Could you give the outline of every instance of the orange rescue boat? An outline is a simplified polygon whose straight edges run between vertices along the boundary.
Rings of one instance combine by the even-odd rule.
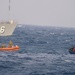
[[[2,44],[1,48],[0,46],[0,51],[16,51],[20,49],[20,47],[16,45],[17,46],[14,46],[12,41],[10,41],[8,46],[7,48],[5,44]]]
[[[10,47],[0,48],[0,51],[16,51],[20,49],[20,47],[18,46],[12,46],[14,47]]]

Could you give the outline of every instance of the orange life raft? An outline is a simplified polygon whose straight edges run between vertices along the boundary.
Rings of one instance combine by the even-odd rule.
[[[14,47],[10,47],[0,48],[0,51],[15,51],[20,49],[20,47],[18,46],[12,46]]]

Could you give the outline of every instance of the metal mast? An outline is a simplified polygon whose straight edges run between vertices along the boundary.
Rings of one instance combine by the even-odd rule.
[[[10,11],[10,0],[9,1],[9,13]]]
[[[11,11],[10,1],[11,0],[9,0],[9,4],[8,9],[9,13],[8,17],[9,15],[9,21],[11,17],[10,15],[11,13],[10,9]]]

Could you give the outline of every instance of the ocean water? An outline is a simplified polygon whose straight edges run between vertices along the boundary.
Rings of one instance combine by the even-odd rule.
[[[75,29],[73,28],[65,28],[55,27],[51,27],[33,26],[21,25],[17,27],[14,32],[12,36],[2,37],[0,35],[0,46],[3,42],[4,43],[8,44],[11,39],[15,45],[19,45],[20,46],[20,50],[18,51],[11,52],[5,51],[0,51],[0,75],[75,75],[75,54],[70,54],[68,50],[72,47],[75,46]]]

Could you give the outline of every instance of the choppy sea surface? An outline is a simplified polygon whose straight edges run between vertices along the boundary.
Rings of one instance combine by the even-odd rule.
[[[45,27],[39,26],[31,26],[23,25],[19,25],[15,30],[12,36],[2,37],[0,35],[0,44],[4,43],[8,44],[11,39],[15,45],[19,45],[20,46],[20,50],[18,51],[10,52],[0,51],[0,75],[75,75],[75,54],[70,54],[68,51],[68,49],[74,46],[75,46],[75,28],[67,28],[53,27],[49,27],[43,26]]]

